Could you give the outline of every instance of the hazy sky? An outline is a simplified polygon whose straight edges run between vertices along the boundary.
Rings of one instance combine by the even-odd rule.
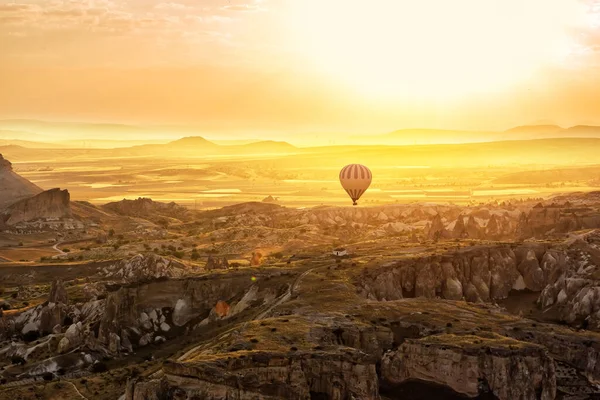
[[[600,0],[170,0],[0,0],[0,118],[32,118],[75,121],[94,121],[151,124],[189,124],[213,130],[381,132],[407,127],[498,129],[541,121],[567,125],[600,123]]]

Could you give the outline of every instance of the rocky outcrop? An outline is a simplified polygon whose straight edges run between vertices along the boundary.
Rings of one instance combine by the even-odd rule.
[[[36,195],[42,191],[42,189],[14,172],[11,163],[0,154],[0,211],[16,202]]]
[[[70,325],[67,329],[64,335],[60,341],[58,345],[58,353],[65,353],[70,350],[80,345],[83,341],[84,335],[83,326],[81,322],[79,322]]]
[[[576,213],[558,204],[553,204],[546,206],[538,204],[527,213],[523,213],[519,219],[516,231],[517,237],[522,238],[528,238],[535,237],[539,238],[554,234],[564,233],[581,229],[585,227],[598,227],[598,222],[596,221],[588,226],[584,222]]]
[[[543,271],[540,267],[538,259],[534,250],[528,250],[525,259],[518,265],[518,269],[521,275],[523,276],[524,282],[527,288],[534,291],[541,291],[544,287],[546,283]]]
[[[54,303],[62,303],[66,305],[68,304],[68,297],[66,289],[62,279],[58,278],[60,279],[53,280],[48,301]]]
[[[547,278],[548,284],[543,290],[538,300],[539,306],[547,311],[551,309],[557,312],[564,321],[587,329],[600,330],[600,252],[598,248],[600,241],[600,235],[594,234],[587,237],[586,241],[581,240],[574,243],[569,249],[568,262],[558,254],[545,256],[541,266],[544,274]]]
[[[499,219],[495,214],[490,216],[490,218],[486,226],[485,234],[486,238],[490,239],[495,240],[499,239],[502,236],[503,232]]]
[[[482,249],[468,249],[440,255],[402,260],[375,270],[365,270],[356,282],[360,293],[369,298],[380,300],[394,300],[406,297],[423,297],[432,298],[437,296],[451,300],[464,299],[473,302],[497,300],[506,298],[512,289],[520,289],[541,290],[538,274],[541,270],[535,260],[530,259],[517,264],[517,257],[513,248],[500,246]],[[523,287],[519,286],[523,279],[520,269],[528,273],[528,278]],[[543,272],[540,279],[544,280]]]
[[[317,352],[306,353],[293,351],[287,354],[255,351],[244,357],[235,357],[226,362],[218,361],[198,363],[189,363],[165,362],[164,367],[165,377],[163,381],[148,382],[129,386],[125,399],[132,400],[148,399],[148,393],[177,394],[183,398],[195,396],[208,400],[213,400],[229,398],[243,400],[265,400],[286,399],[309,400],[314,398],[379,400],[377,372],[374,359],[359,352],[349,350],[343,353]]]
[[[229,268],[229,264],[226,258],[225,257],[221,258],[214,258],[211,256],[209,256],[205,265],[205,269],[209,271],[212,270],[225,269]]]
[[[261,304],[268,299],[274,299],[272,288],[260,288],[250,280],[248,275],[232,273],[231,274],[199,278],[161,280],[121,287],[109,293],[106,300],[106,306],[100,324],[98,338],[101,343],[108,345],[111,339],[111,334],[117,334],[123,341],[123,332],[127,332],[131,342],[140,345],[153,341],[159,336],[168,338],[178,334],[180,328],[199,323],[206,318],[220,301],[231,305],[231,310],[227,312],[228,317],[256,303]],[[218,309],[223,312],[222,304]]]
[[[465,225],[464,220],[465,217],[461,214],[457,219],[454,226],[452,233],[453,238],[464,238],[468,237],[468,233],[467,233]]]
[[[443,223],[442,218],[440,214],[436,214],[432,221],[430,226],[427,232],[427,237],[431,240],[438,240],[444,238],[446,238],[450,236]]]
[[[556,394],[556,379],[554,362],[543,347],[494,335],[487,338],[471,336],[439,335],[416,340],[408,340],[397,349],[384,355],[381,368],[383,381],[390,385],[397,385],[409,380],[419,380],[449,387],[456,392],[473,398],[488,391],[500,400],[522,399],[527,400],[553,400]]]
[[[279,202],[279,198],[278,197],[274,197],[271,195],[268,196],[261,201],[264,203],[277,203]]]
[[[135,200],[121,200],[123,201],[109,203],[103,206],[104,209],[121,215],[136,217],[144,217],[153,220],[157,220],[162,217],[179,219],[180,220],[187,220],[192,214],[189,209],[173,202],[169,203],[156,202],[149,198],[141,198],[141,197]]]
[[[5,225],[9,226],[28,221],[68,218],[72,216],[70,208],[70,196],[68,190],[52,189],[38,194],[32,197],[27,198],[14,203],[4,211],[2,218]]]
[[[100,268],[98,273],[104,278],[117,281],[130,283],[150,280],[162,278],[170,278],[182,276],[185,272],[186,267],[182,263],[153,254],[139,254],[131,258],[122,260],[114,264]]]

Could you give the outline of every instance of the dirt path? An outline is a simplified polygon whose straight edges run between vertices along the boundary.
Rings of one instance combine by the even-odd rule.
[[[78,389],[76,385],[69,381],[63,381],[71,385],[79,396],[83,399],[88,400]]]
[[[56,244],[55,244],[51,247],[60,254],[58,255],[62,255],[66,254],[66,253],[62,251],[62,250],[58,248],[59,245],[63,243],[63,241],[57,241]]]

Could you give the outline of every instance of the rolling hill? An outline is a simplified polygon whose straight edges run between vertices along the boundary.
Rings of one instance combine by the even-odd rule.
[[[36,160],[47,161],[61,159],[95,159],[139,157],[173,158],[186,157],[209,156],[220,156],[244,154],[248,155],[257,154],[286,154],[300,150],[286,142],[264,141],[238,145],[219,145],[200,137],[187,137],[164,144],[147,144],[129,147],[111,149],[95,148],[64,148],[60,149],[54,148],[31,148],[13,144],[5,146],[0,146],[0,151],[8,156],[13,160],[20,162]]]
[[[600,138],[600,126],[577,126],[565,128],[555,125],[525,125],[516,127],[503,131],[478,131],[456,130],[422,129],[404,129],[381,135],[359,136],[350,137],[350,144],[375,144],[393,145],[446,144],[490,142],[512,140],[528,140],[558,138]]]

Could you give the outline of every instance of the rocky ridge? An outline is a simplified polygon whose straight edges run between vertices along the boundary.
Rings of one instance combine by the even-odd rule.
[[[48,221],[72,218],[70,206],[70,196],[68,190],[52,189],[38,194],[32,197],[15,202],[10,206],[4,210],[2,224],[9,226],[13,226],[25,222],[29,222],[37,220]]]
[[[13,171],[12,164],[0,154],[0,210],[1,210],[20,200],[34,196],[42,191],[42,189],[17,174]]]

